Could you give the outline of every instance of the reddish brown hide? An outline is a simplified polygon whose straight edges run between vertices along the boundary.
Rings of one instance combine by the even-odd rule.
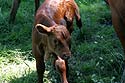
[[[45,1],[42,6],[37,10],[40,12],[37,12],[37,17],[38,19],[40,15],[43,14],[46,16],[48,16],[50,19],[51,17],[52,23],[53,21],[58,24],[65,25],[71,34],[73,30],[73,21],[75,17],[76,19],[76,23],[79,28],[83,27],[82,26],[82,24],[80,16],[78,7],[74,0],[45,0]]]
[[[112,18],[113,25],[116,32],[118,36],[123,47],[123,48],[125,54],[125,0],[107,0],[107,2],[109,5],[111,10]],[[121,80],[121,83],[125,83],[125,71],[124,69],[122,78]],[[125,55],[124,57],[124,63],[125,61]]]
[[[50,4],[57,4],[55,5],[59,4],[57,5],[61,7],[58,7],[58,10],[54,11],[56,10],[53,10],[55,7],[57,9],[56,6],[52,5],[49,6],[54,6],[54,8],[52,9],[52,14],[49,16],[52,16],[53,20],[58,24],[62,24],[67,26],[69,31],[70,31],[70,34],[73,30],[73,21],[75,16],[76,20],[76,23],[79,28],[83,27],[82,26],[82,24],[80,16],[78,7],[74,0],[63,0],[62,3],[58,4],[59,1],[56,1],[56,0],[52,3]],[[15,19],[16,14],[20,4],[21,0],[14,0],[13,3],[10,14],[9,23],[13,23]],[[35,0],[35,12],[36,12],[39,6],[40,2],[39,0]],[[51,13],[50,9],[45,11],[47,12],[46,13],[48,12],[49,15]],[[48,2],[51,0],[46,0],[44,1]],[[46,7],[48,8],[43,8],[45,9],[50,8],[52,7]]]
[[[70,45],[70,34],[72,32],[73,28],[73,21],[75,17],[78,24],[79,21],[79,25],[77,26],[81,27],[81,22],[78,7],[74,1],[75,0],[45,0],[44,2],[39,8],[36,13],[34,26],[32,34],[32,46],[33,54],[35,57],[36,61],[36,65],[38,76],[38,81],[39,83],[43,83],[43,76],[45,69],[45,67],[44,60],[50,56],[51,55],[55,57],[54,64],[56,68],[59,72],[61,77],[61,83],[68,83],[67,79],[68,61],[67,59],[71,56]],[[70,30],[70,33],[69,32]]]
[[[9,23],[13,23],[15,19],[17,11],[19,7],[21,0],[13,0],[12,8],[11,9],[10,14]],[[35,2],[35,12],[36,12],[39,6],[40,2],[39,0],[34,0]]]

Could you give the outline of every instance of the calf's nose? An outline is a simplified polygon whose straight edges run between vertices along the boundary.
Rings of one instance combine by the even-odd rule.
[[[71,52],[67,52],[69,53],[64,53],[62,54],[62,58],[65,60],[69,59],[71,56]]]

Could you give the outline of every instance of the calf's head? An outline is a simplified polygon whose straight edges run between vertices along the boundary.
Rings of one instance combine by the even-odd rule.
[[[44,35],[44,38],[41,38],[40,43],[43,45],[45,53],[49,53],[46,55],[49,55],[51,53],[57,57],[57,56],[61,56],[59,57],[66,59],[71,56],[71,52],[69,48],[70,44],[70,34],[66,27],[62,25],[57,25],[57,24],[50,27],[45,26],[41,24],[37,24],[35,27],[40,35]],[[45,40],[42,40],[43,39]]]

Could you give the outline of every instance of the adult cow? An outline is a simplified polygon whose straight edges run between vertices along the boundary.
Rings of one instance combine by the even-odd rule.
[[[111,10],[112,18],[113,25],[116,32],[118,36],[123,47],[123,49],[125,54],[125,0],[106,0],[106,1],[109,5]],[[121,83],[125,83],[125,70],[124,68],[123,75],[121,81]],[[123,61],[124,59],[124,64],[125,62],[125,55]]]
[[[12,8],[11,9],[10,14],[9,23],[14,22],[16,14],[20,4],[21,0],[13,0]],[[36,12],[39,6],[40,2],[39,0],[34,0],[35,2],[35,12]]]
[[[73,21],[75,16],[76,18],[76,20],[79,27],[81,27],[81,22],[78,7],[75,2],[74,0],[45,0],[44,2],[39,8],[36,13],[35,17],[35,21],[33,30],[32,35],[32,46],[33,54],[35,57],[36,61],[36,65],[38,76],[38,81],[39,83],[43,83],[43,74],[45,70],[44,58],[49,56],[52,55],[55,57],[54,63],[56,68],[57,69],[59,70],[61,77],[61,83],[68,83],[67,78],[66,79],[68,68],[67,69],[68,65],[67,66],[68,59],[71,55],[70,48],[70,35],[72,31],[73,27]]]

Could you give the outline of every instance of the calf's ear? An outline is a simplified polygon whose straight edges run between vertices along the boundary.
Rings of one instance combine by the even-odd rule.
[[[51,32],[52,30],[52,28],[50,27],[48,27],[44,25],[40,24],[36,24],[35,28],[40,32],[43,30],[47,32]]]

